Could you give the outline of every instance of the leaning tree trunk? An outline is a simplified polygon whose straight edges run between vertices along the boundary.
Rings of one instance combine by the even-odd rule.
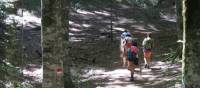
[[[68,31],[68,16],[69,4],[68,0],[43,0],[42,2],[43,4],[42,11],[42,22],[43,28],[42,26],[43,34],[43,70],[44,74],[43,81],[43,88],[64,88],[64,84],[65,86],[65,88],[73,88],[72,79],[71,81],[69,66],[70,62],[68,57]],[[64,75],[61,80],[57,80],[56,77],[55,68],[58,66],[63,67],[62,64],[63,62],[64,64]]]
[[[183,81],[185,88],[200,88],[200,52],[200,40],[199,42],[200,34],[200,10],[199,12],[200,6],[200,0],[183,0],[183,40],[186,42],[183,42],[183,77]]]

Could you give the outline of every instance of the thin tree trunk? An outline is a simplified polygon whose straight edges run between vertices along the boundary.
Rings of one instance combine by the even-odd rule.
[[[176,0],[176,8],[177,22],[177,29],[178,35],[178,39],[182,40],[182,31],[183,25],[182,27],[183,23],[183,21],[182,17],[183,19],[182,15],[182,11],[181,13],[182,9],[182,4],[181,0]]]
[[[113,4],[112,2],[110,6],[112,7],[110,7],[111,11],[111,14],[110,21],[111,19],[110,23],[110,27],[111,25],[110,30],[110,37],[112,42],[113,40]]]

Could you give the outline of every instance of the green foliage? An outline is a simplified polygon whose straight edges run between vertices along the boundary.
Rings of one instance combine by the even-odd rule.
[[[19,9],[23,9],[27,10],[31,12],[37,16],[40,16],[41,14],[41,0],[17,0],[13,2],[14,6],[13,10],[14,9],[16,10]]]
[[[5,8],[6,10],[5,5],[4,3],[0,1],[0,22],[3,22],[3,20],[5,17]]]
[[[159,0],[125,0],[129,3],[132,4],[136,4],[138,6],[145,8],[149,7],[153,7],[153,6],[157,5],[158,1]]]
[[[21,84],[23,79],[22,78],[22,73],[20,69],[15,67],[16,66],[14,66],[10,64],[0,64],[0,70],[1,74],[0,77],[1,79],[0,84],[1,82],[4,86],[6,83],[4,82],[9,82],[13,85],[16,85],[17,86],[20,82]],[[8,63],[7,61],[6,63]],[[24,86],[23,88],[25,88]],[[17,81],[17,84],[16,83]]]
[[[6,14],[5,13],[6,8],[5,7],[5,3],[1,1],[0,2],[0,59],[3,59],[4,57],[5,49],[4,48],[6,40],[5,37],[6,37],[4,33],[5,24],[3,22],[5,18]]]
[[[119,1],[117,0],[72,0],[71,3],[71,7],[76,8],[81,8],[79,9],[84,8],[85,9],[92,8],[93,8],[93,9],[98,7],[102,8],[100,7],[110,7],[112,5],[119,3]]]
[[[5,83],[3,82],[9,82],[13,84],[14,86],[15,82],[17,82],[21,83],[22,77],[23,77],[20,69],[13,65],[12,63],[17,62],[16,60],[15,53],[13,52],[17,52],[16,48],[16,28],[17,30],[16,26],[16,22],[13,23],[15,24],[7,25],[4,22],[4,21],[8,13],[7,13],[10,8],[11,10],[11,7],[5,5],[11,4],[8,2],[0,1],[0,59],[5,63],[0,63],[0,73],[1,71],[0,80],[1,86],[5,86]]]
[[[25,8],[29,10],[40,10],[41,6],[40,3],[41,5],[41,0],[19,0],[24,3],[24,8]]]
[[[164,61],[171,61],[172,63],[177,62],[181,60],[180,55],[181,57],[181,49],[182,49],[180,45],[179,47],[178,47],[175,49],[171,49],[169,53],[165,53],[161,55],[160,54],[160,58],[165,58]]]
[[[17,82],[15,88],[34,88],[31,84],[23,82],[24,83]]]

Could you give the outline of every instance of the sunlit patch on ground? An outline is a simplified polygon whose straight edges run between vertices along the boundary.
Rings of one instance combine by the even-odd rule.
[[[4,20],[6,24],[13,24],[11,23],[15,22],[19,25],[16,26],[22,26],[23,23],[24,27],[28,26],[40,26],[41,24],[41,18],[36,16],[32,13],[28,11],[25,10],[24,9],[22,14],[22,9],[18,9],[17,14],[18,12],[18,15],[14,14],[8,14],[7,18]],[[35,27],[31,27],[33,28]]]
[[[81,14],[90,15],[96,15],[93,13],[85,10],[77,9],[77,11],[76,9],[77,13]]]
[[[103,15],[108,16],[111,14],[105,11],[100,12],[102,11],[94,11],[94,13]]]
[[[173,22],[176,22],[176,15],[164,14],[160,14],[162,19],[165,20]]]
[[[32,64],[30,65],[26,68],[23,70],[23,73],[25,77],[29,77],[33,80],[32,81],[39,83],[42,83],[43,74],[43,70],[41,64],[40,66]]]

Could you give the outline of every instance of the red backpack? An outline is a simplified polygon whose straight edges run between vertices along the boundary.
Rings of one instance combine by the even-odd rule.
[[[135,46],[131,46],[131,52],[135,54],[135,56],[138,52],[138,48]]]

